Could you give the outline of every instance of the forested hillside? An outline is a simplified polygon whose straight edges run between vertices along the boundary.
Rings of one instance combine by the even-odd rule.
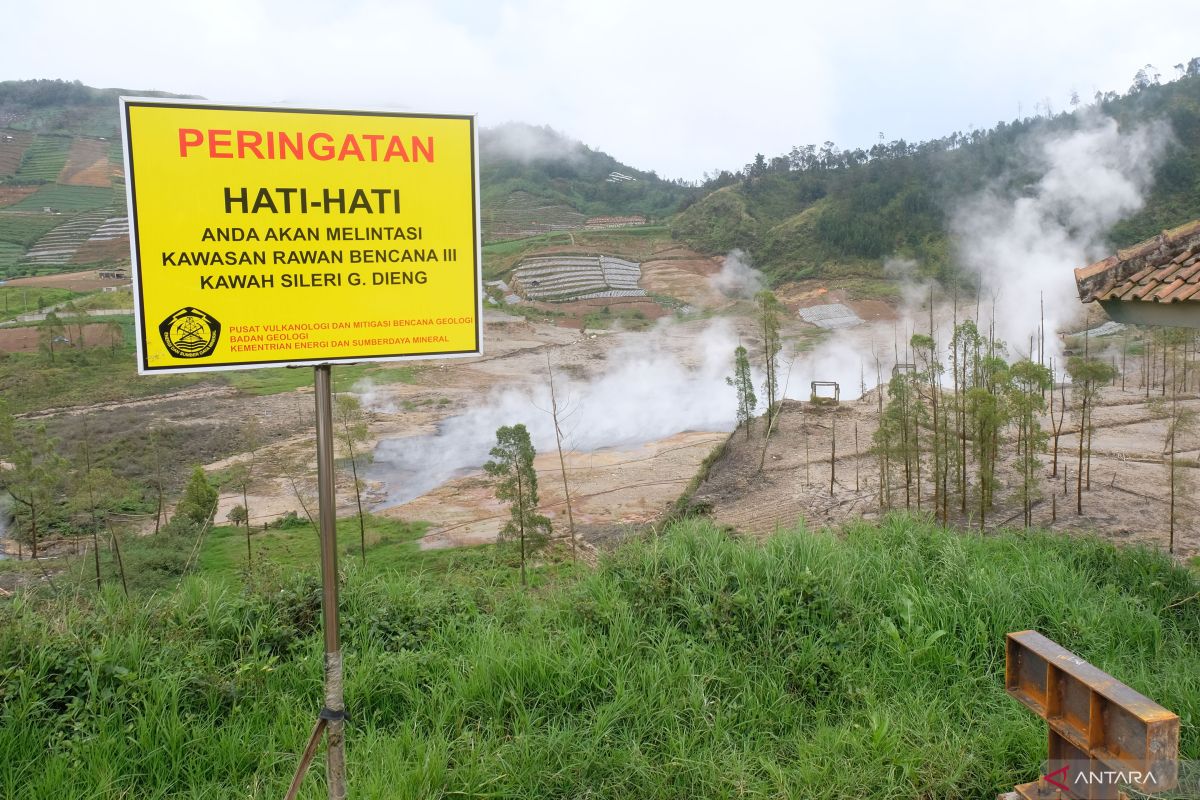
[[[947,278],[957,270],[947,234],[951,214],[956,204],[990,186],[1018,194],[1038,177],[1027,146],[1036,135],[1075,131],[1098,113],[1114,118],[1124,130],[1159,119],[1170,127],[1172,140],[1158,168],[1146,207],[1110,230],[1111,244],[1121,247],[1200,216],[1200,60],[1181,66],[1179,79],[1161,85],[1140,71],[1127,94],[1099,94],[1086,103],[1075,97],[1070,111],[999,123],[993,129],[956,132],[927,142],[882,141],[867,149],[840,150],[833,142],[797,147],[772,159],[760,154],[741,171],[714,176],[703,186],[706,190],[672,224],[674,236],[714,254],[742,247],[775,281],[805,277],[879,273],[887,256],[915,258],[924,273]]]
[[[167,97],[189,97],[148,90],[100,89],[86,86],[78,81],[41,79],[17,81],[0,81],[0,127],[42,134],[57,134],[96,137],[114,137],[118,135],[117,97],[124,95]]]
[[[502,209],[513,196],[523,194],[537,198],[546,204],[560,204],[587,216],[610,215],[642,215],[653,221],[675,212],[681,201],[695,190],[680,182],[665,181],[652,172],[643,172],[546,127],[510,123],[499,127],[482,129],[480,137],[480,178],[486,225],[488,213]]]

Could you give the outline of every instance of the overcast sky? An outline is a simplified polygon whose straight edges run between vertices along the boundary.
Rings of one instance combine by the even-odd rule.
[[[615,0],[513,0],[502,2],[375,0],[210,0],[182,3],[160,0],[22,2],[3,0],[4,47],[0,49],[0,79],[75,78],[89,85],[193,93],[215,100],[479,113],[484,126],[515,120],[552,126],[631,165],[668,177],[699,178],[705,171],[742,166],[759,150],[770,157],[809,142],[868,147],[880,136],[917,140],[1034,113],[1035,103],[1063,109],[1073,90],[1088,99],[1098,90],[1126,91],[1139,67],[1153,63],[1167,80],[1176,74],[1174,65],[1200,54],[1200,4],[1197,0],[981,2],[924,0],[842,3]]]

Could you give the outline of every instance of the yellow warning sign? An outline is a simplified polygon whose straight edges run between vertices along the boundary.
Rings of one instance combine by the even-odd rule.
[[[153,99],[121,98],[134,277],[139,373],[184,372],[252,367],[474,355],[480,351],[481,280],[475,119],[468,116],[214,105]]]

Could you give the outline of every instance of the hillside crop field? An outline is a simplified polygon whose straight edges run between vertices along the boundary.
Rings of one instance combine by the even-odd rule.
[[[14,175],[15,182],[51,182],[55,180],[65,164],[73,139],[68,136],[56,136],[38,135],[25,151],[19,168]]]
[[[0,321],[9,320],[26,313],[34,312],[41,308],[53,306],[79,296],[76,292],[64,289],[36,287],[15,287],[4,285],[0,287]],[[0,351],[7,351],[4,347],[0,345]],[[4,251],[0,250],[0,259]]]
[[[1200,710],[1200,608],[1195,577],[1150,551],[1034,533],[972,537],[896,517],[834,533],[790,531],[761,542],[735,539],[703,522],[681,522],[658,538],[627,543],[593,572],[550,563],[535,569],[533,590],[521,592],[514,567],[490,548],[421,553],[403,528],[371,546],[366,569],[345,555],[343,602],[350,787],[359,797],[626,797],[986,798],[1037,776],[1045,746],[1044,725],[1003,691],[1005,633],[1036,628],[1182,716],[1181,757],[1200,756],[1195,720]],[[101,595],[78,588],[59,598],[21,597],[0,607],[0,793],[14,797],[279,797],[320,704],[319,584],[311,566],[263,564],[244,582],[230,567],[230,555],[156,593],[124,597],[110,575]],[[301,796],[324,796],[320,758]],[[315,535],[306,524],[288,532],[305,541]]]
[[[0,213],[0,241],[9,242],[27,247],[31,245],[44,234],[66,221],[63,217],[41,213],[10,213],[7,209],[5,213]]]
[[[26,149],[33,139],[32,135],[27,132],[10,130],[0,130],[0,177],[14,174],[20,167]]]
[[[111,186],[110,167],[108,160],[109,143],[104,140],[89,138],[76,138],[73,142],[66,164],[57,179],[61,184],[80,186],[107,187]]]
[[[61,212],[87,211],[110,207],[113,201],[113,194],[111,188],[92,186],[69,186],[54,184],[45,186],[33,194],[10,207],[11,211],[23,211],[38,212],[47,206]]]

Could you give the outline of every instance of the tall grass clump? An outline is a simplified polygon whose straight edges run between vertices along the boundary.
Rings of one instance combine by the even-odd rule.
[[[357,797],[888,797],[985,798],[1037,776],[1046,741],[1042,724],[1003,691],[1003,636],[1034,627],[1182,716],[1182,756],[1200,758],[1200,608],[1197,579],[1154,552],[1039,534],[961,535],[898,516],[834,534],[793,531],[759,542],[734,539],[704,521],[682,521],[658,538],[626,544],[591,574],[562,571],[522,592],[508,567],[476,559],[346,574],[343,597],[351,790]],[[245,587],[193,575],[172,591],[125,598],[111,589],[88,603],[15,599],[0,607],[0,797],[280,797],[321,700],[319,589],[315,574],[290,569],[258,572]],[[320,764],[303,797],[322,797]]]

